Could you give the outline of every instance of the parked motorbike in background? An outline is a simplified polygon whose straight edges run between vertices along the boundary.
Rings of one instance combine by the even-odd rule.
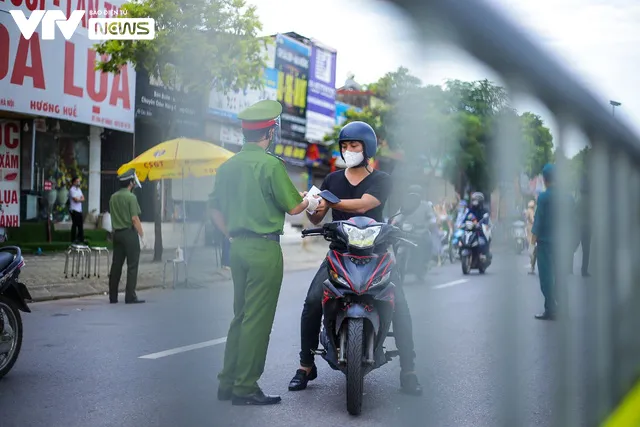
[[[464,232],[462,228],[456,228],[452,236],[451,241],[449,245],[449,254],[450,262],[453,263],[460,258],[460,250],[459,248],[462,243],[462,239],[464,235]]]
[[[323,329],[319,339],[324,349],[315,351],[335,370],[342,371],[346,376],[346,399],[348,413],[358,416],[362,411],[363,379],[369,373],[385,364],[398,354],[397,350],[385,352],[384,343],[387,336],[393,336],[389,333],[394,309],[395,284],[391,281],[396,264],[388,248],[400,242],[414,246],[409,234],[388,223],[379,223],[367,217],[354,217],[349,220],[327,223],[322,227],[303,230],[302,236],[322,235],[335,248],[327,255],[329,279],[324,282],[323,315]],[[401,210],[401,214],[409,215],[418,208],[419,198],[410,197]]]
[[[32,298],[26,286],[18,281],[19,274],[25,264],[19,247],[5,247],[0,249],[0,379],[6,375],[13,367],[20,353],[23,336],[23,326],[20,312],[31,312],[26,302],[31,300]]]
[[[525,223],[519,220],[512,223],[512,236],[515,250],[517,254],[521,254],[526,248],[526,234]]]
[[[394,217],[390,218],[389,222],[403,231],[409,233],[414,237],[412,239],[418,246],[409,246],[401,242],[397,242],[394,246],[394,251],[399,279],[403,284],[407,274],[413,274],[417,279],[422,280],[429,270],[430,261],[434,255],[431,246],[431,232],[425,227],[417,227],[413,224],[406,222],[406,215],[398,214]]]
[[[472,269],[477,269],[483,275],[491,263],[491,258],[481,254],[481,244],[488,244],[488,242],[481,243],[481,230],[488,240],[490,237],[490,230],[484,227],[484,222],[488,220],[488,214],[479,221],[471,215],[465,221],[463,227],[464,234],[460,246],[460,255],[462,270],[463,274],[468,275]]]

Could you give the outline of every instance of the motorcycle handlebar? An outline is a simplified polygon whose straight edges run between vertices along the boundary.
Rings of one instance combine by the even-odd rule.
[[[311,235],[315,235],[324,234],[324,228],[322,227],[316,227],[318,228],[314,228],[306,229],[302,230],[302,235],[303,237]]]

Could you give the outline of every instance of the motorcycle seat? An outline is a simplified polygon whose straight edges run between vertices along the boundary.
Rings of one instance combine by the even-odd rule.
[[[14,260],[14,254],[9,252],[0,252],[0,271],[4,271]]]

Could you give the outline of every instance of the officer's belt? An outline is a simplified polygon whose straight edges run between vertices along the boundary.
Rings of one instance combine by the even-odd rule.
[[[269,240],[274,241],[279,243],[281,236],[278,234],[273,233],[271,234],[261,234],[243,230],[243,231],[236,232],[231,234],[231,238],[263,238]]]
[[[119,232],[131,230],[134,230],[134,228],[132,225],[131,227],[120,229],[115,229],[115,232]]]

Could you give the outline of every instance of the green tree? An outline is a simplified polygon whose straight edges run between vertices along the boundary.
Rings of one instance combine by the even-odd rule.
[[[262,28],[254,6],[247,6],[244,0],[222,0],[212,1],[190,0],[140,0],[122,5],[127,18],[154,18],[156,25],[156,38],[152,40],[115,40],[105,41],[96,47],[97,52],[107,57],[95,67],[101,71],[117,73],[126,63],[132,63],[137,71],[145,72],[176,94],[176,105],[183,105],[188,97],[196,96],[204,100],[212,89],[225,93],[232,90],[263,87],[262,77],[265,66],[265,47],[269,40],[257,38],[257,34]],[[162,241],[159,193],[155,199],[155,236],[154,261],[161,261],[163,248]],[[163,140],[175,137],[176,116],[161,124]]]
[[[553,138],[550,131],[545,125],[541,117],[530,112],[525,112],[520,117],[520,126],[521,134],[524,146],[522,163],[524,168],[524,171],[531,179],[541,173],[543,167],[553,159]]]

